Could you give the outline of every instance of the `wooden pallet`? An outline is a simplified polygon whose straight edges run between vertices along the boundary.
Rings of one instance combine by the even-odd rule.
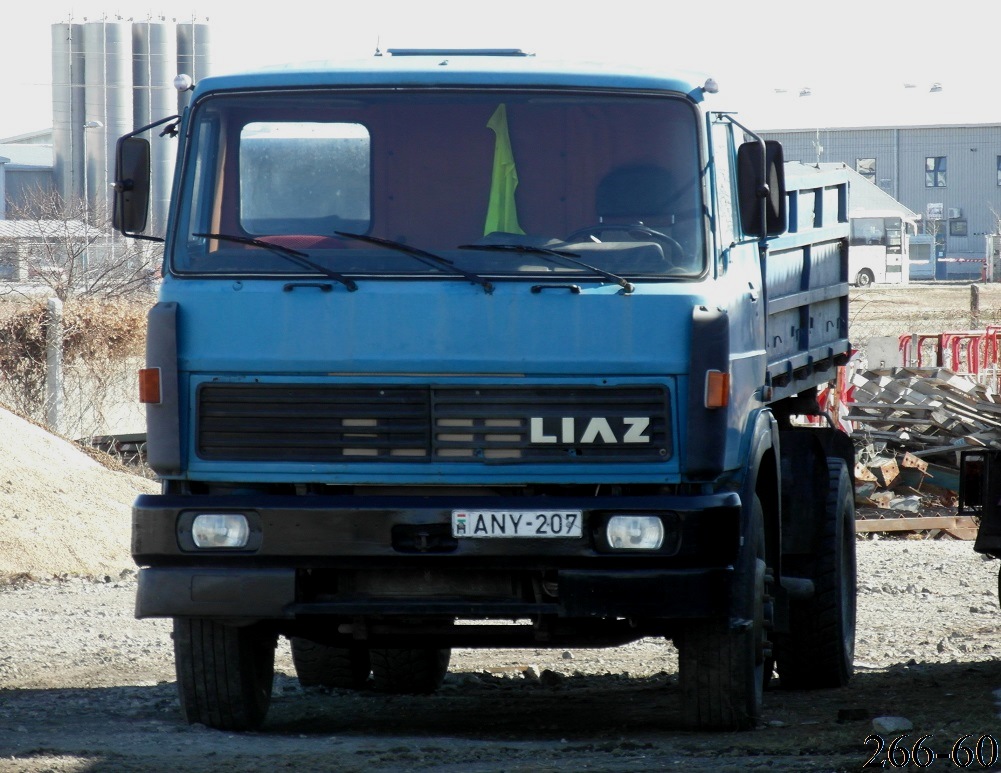
[[[891,532],[929,532],[928,537],[933,538],[942,532],[956,539],[965,540],[974,540],[977,535],[978,525],[972,516],[928,516],[908,517],[902,516],[856,518],[856,533]]]

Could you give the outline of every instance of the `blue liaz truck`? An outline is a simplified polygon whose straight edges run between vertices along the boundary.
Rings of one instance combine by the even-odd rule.
[[[848,358],[848,185],[843,174],[784,163],[780,145],[762,140],[716,103],[716,82],[686,73],[556,63],[515,50],[397,50],[361,62],[206,78],[194,86],[184,112],[121,138],[117,152],[115,225],[125,236],[166,239],[162,284],[150,317],[141,395],[147,407],[148,461],[162,481],[162,493],[136,499],[131,552],[140,568],[136,614],[172,619],[179,691],[186,720],[228,730],[258,727],[269,709],[277,637],[287,637],[302,684],[420,694],[441,685],[453,647],[605,647],[655,636],[678,647],[682,721],[696,729],[752,729],[761,717],[763,687],[777,671],[782,688],[839,687],[852,673],[855,620],[853,445],[818,406],[817,392]],[[169,214],[162,233],[149,226],[150,142],[173,142],[178,150]]]

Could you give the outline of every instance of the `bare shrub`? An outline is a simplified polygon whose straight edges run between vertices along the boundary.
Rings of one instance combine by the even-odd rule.
[[[0,322],[0,375],[2,379],[2,394],[5,401],[15,413],[37,421],[44,418],[46,343],[45,316],[46,308],[44,303],[37,303],[18,309]]]
[[[111,423],[107,414],[127,406],[134,410],[135,373],[141,361],[145,338],[145,314],[154,301],[163,252],[161,243],[121,238],[111,227],[108,213],[79,198],[63,200],[57,192],[38,189],[18,203],[12,203],[0,234],[0,295],[13,302],[0,305],[0,399],[18,414],[39,422],[45,421],[47,312],[45,298],[55,297],[63,302],[62,381],[62,416],[58,430],[75,437],[106,433]]]
[[[63,400],[66,407],[65,432],[77,437],[100,433],[108,423],[106,414],[108,407],[128,398],[135,385],[135,370],[141,360],[145,345],[145,318],[150,302],[137,300],[78,298],[69,300],[63,307],[63,333],[62,354],[64,366]],[[19,415],[40,422],[45,420],[47,311],[45,302],[19,304],[0,320],[0,398]]]

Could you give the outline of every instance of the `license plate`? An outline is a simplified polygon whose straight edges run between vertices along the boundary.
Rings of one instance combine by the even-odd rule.
[[[582,534],[582,510],[563,511],[452,511],[452,531],[455,538],[580,538]]]

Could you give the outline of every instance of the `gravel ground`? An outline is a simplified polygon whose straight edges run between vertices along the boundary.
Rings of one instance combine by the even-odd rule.
[[[652,639],[606,650],[455,650],[445,685],[436,696],[411,697],[300,688],[284,640],[279,646],[274,703],[262,731],[238,735],[185,724],[181,718],[174,680],[169,621],[133,619],[134,576],[35,581],[0,593],[0,771],[272,771],[276,769],[358,771],[644,771],[657,769],[807,771],[858,770],[876,750],[873,720],[884,715],[904,716],[914,724],[910,744],[930,732],[929,747],[948,751],[966,733],[1001,739],[1001,625],[997,600],[997,564],[974,554],[971,543],[947,540],[868,539],[859,541],[859,625],[855,679],[846,689],[801,693],[768,690],[762,727],[749,733],[701,734],[680,730],[676,652],[670,644]],[[935,761],[940,770],[955,766],[949,759]]]

